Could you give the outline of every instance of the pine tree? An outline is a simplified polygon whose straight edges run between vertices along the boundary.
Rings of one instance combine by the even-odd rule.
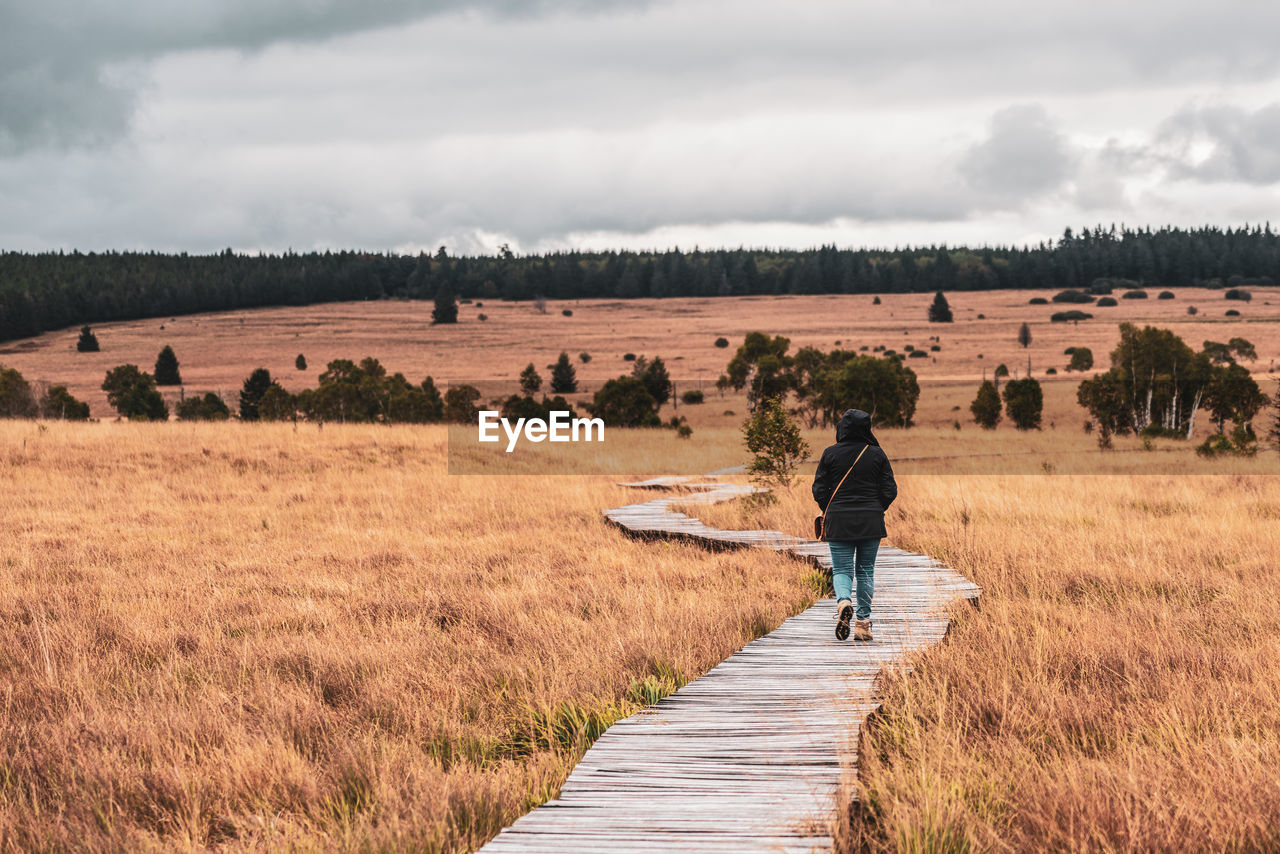
[[[1025,348],[1027,348],[1032,341],[1032,337],[1029,325],[1025,322],[1023,322],[1019,330],[1017,339],[1019,344]]]
[[[456,323],[458,316],[458,308],[454,291],[450,283],[446,280],[440,284],[434,299],[434,307],[432,313],[432,322],[439,324]]]
[[[985,429],[994,429],[1001,419],[1002,405],[999,392],[993,382],[985,379],[980,386],[977,395],[971,404],[970,409],[976,423]]]
[[[519,382],[522,393],[527,396],[532,396],[540,390],[542,383],[542,379],[531,361],[520,374]]]
[[[159,353],[155,363],[154,377],[157,386],[173,386],[182,384],[181,376],[179,370],[179,363],[173,349],[167,344]]]
[[[562,352],[552,371],[551,380],[551,391],[555,394],[568,394],[577,392],[576,372],[566,352]]]
[[[307,362],[303,354],[299,354],[296,358],[295,362],[295,366],[297,370],[303,371],[307,369]]]
[[[82,327],[79,338],[77,342],[77,352],[99,352],[99,343],[95,335],[88,325]]]
[[[948,323],[953,322],[953,315],[948,303],[942,291],[938,291],[928,311],[928,318],[929,322],[940,323]]]
[[[260,417],[259,407],[264,395],[273,383],[271,376],[268,370],[264,368],[258,368],[245,380],[240,395],[240,401],[239,412],[241,421],[257,421]]]

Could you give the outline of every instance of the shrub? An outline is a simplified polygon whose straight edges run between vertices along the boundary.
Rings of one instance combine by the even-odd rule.
[[[451,423],[478,423],[478,411],[474,404],[481,396],[480,391],[473,386],[466,384],[449,387],[444,396],[444,411],[445,419]]]
[[[65,386],[57,385],[49,388],[40,402],[40,415],[45,418],[73,421],[83,421],[88,420],[90,413],[89,405],[78,400],[69,393]]]
[[[1043,397],[1040,385],[1034,378],[1028,377],[1020,380],[1012,380],[1005,384],[1003,395],[1005,410],[1017,429],[1021,430],[1040,429],[1043,405]]]
[[[1187,315],[1194,316],[1198,314],[1198,310],[1195,305],[1191,305],[1187,307]]]
[[[1078,310],[1072,310],[1063,312],[1056,312],[1050,317],[1051,322],[1076,322],[1091,319],[1094,315]]]
[[[95,335],[88,325],[82,327],[79,338],[77,342],[77,352],[98,352],[100,348],[99,343]]]
[[[1070,356],[1075,352],[1076,348],[1074,347],[1067,347],[1063,352],[1064,355]]]
[[[1057,368],[1051,367],[1046,370],[1046,375],[1057,375]]]
[[[1240,301],[1251,301],[1252,297],[1251,293],[1246,290],[1235,288],[1227,290],[1224,294],[1224,299]]]
[[[719,337],[715,339],[714,346],[718,348],[723,349],[728,347],[730,343],[728,339],[724,337]]]
[[[681,423],[675,428],[677,437],[683,439],[687,439],[691,437],[693,433],[692,427],[685,423]]]
[[[567,309],[562,309],[562,316],[569,317],[573,316],[573,310],[565,308]]]
[[[592,359],[591,355],[587,352],[581,352],[579,355],[579,360],[584,364],[589,363]]]
[[[928,358],[928,353],[923,350],[913,350],[907,355],[911,358]]]
[[[1095,304],[1098,307],[1114,307],[1118,305],[1117,300],[1112,297],[1107,296],[1099,299]]]
[[[623,355],[623,360],[629,362],[633,362],[637,359],[636,354],[632,353],[627,353]]]
[[[160,421],[168,419],[168,409],[156,387],[154,379],[150,374],[140,371],[136,365],[127,364],[108,370],[101,389],[107,392],[109,402],[121,416],[134,420],[147,420]]]
[[[700,390],[694,389],[683,392],[681,396],[681,400],[684,404],[693,405],[704,403],[704,393]]]
[[[1090,348],[1082,347],[1071,348],[1071,358],[1067,368],[1068,371],[1084,371],[1089,370],[1093,367],[1094,361],[1093,355]]]
[[[259,420],[272,422],[297,420],[297,402],[296,397],[283,388],[278,382],[272,382],[263,395],[258,406]]]
[[[524,395],[532,395],[539,391],[542,385],[542,379],[531,361],[522,371],[519,377],[519,384],[521,390]]]
[[[155,382],[157,386],[174,386],[182,384],[179,368],[179,364],[173,349],[167,345],[158,354],[155,364]]]
[[[488,318],[486,313],[481,312],[477,315],[477,319],[482,322],[486,322]]]
[[[881,305],[882,303],[881,299],[879,296],[875,296],[873,300],[873,305]]]
[[[977,319],[985,319],[985,314],[981,313],[977,314]]]
[[[1034,305],[1047,305],[1049,302],[1049,300],[1043,297],[1034,297],[1029,300],[1029,304]]]
[[[940,352],[942,348],[938,344],[934,344],[929,347],[931,352]]]
[[[1089,287],[1088,292],[1095,295],[1108,295],[1112,293],[1113,287],[1111,281],[1105,278],[1095,278]]]
[[[1235,309],[1229,309],[1225,312],[1225,316],[1230,317],[1236,317],[1241,316],[1240,311]]]
[[[1159,293],[1157,298],[1160,300],[1168,300],[1175,299],[1175,295],[1172,291],[1164,290]]]
[[[307,369],[307,362],[303,354],[299,354],[295,360],[295,367],[297,370],[304,371]]]
[[[904,345],[904,350],[909,353],[914,351],[916,348],[911,344]]]
[[[629,427],[659,426],[658,405],[640,378],[633,376],[621,376],[607,381],[593,396],[593,401],[587,408],[591,416],[603,419],[608,426]]]
[[[1078,304],[1091,303],[1096,299],[1092,295],[1076,290],[1069,289],[1058,292],[1051,300],[1055,303],[1073,303]]]
[[[994,376],[998,378],[1008,377],[1011,373],[1006,365],[1002,363],[997,366],[994,372]]]
[[[976,423],[984,429],[994,429],[1001,419],[1002,405],[1000,395],[992,381],[984,380],[970,406],[970,410]]]
[[[30,386],[20,372],[11,368],[0,368],[0,417],[9,418],[31,418],[36,416],[38,407]]]
[[[1122,299],[1147,299],[1148,295],[1145,290],[1137,289],[1132,289],[1124,292],[1121,296]]]
[[[185,399],[176,406],[175,411],[179,419],[184,420],[217,421],[226,420],[230,417],[230,410],[219,396],[212,392],[208,392],[203,397],[193,396]]]

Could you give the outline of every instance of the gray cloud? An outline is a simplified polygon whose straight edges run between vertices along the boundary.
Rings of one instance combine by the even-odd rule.
[[[1280,181],[1280,104],[1272,104],[1251,112],[1236,106],[1223,105],[1186,109],[1171,117],[1162,127],[1159,142],[1169,153],[1171,173],[1179,177],[1189,177],[1205,181],[1237,181],[1255,184],[1269,184]]]
[[[139,81],[119,74],[119,66],[149,61],[168,54],[211,49],[258,50],[275,43],[317,41],[444,14],[471,11],[486,15],[516,17],[567,11],[587,12],[642,4],[625,0],[363,0],[357,4],[343,0],[131,0],[115,3],[84,3],[77,0],[6,0],[0,20],[0,154],[46,145],[92,144],[115,138],[127,131],[137,101]]]
[[[1043,107],[1037,104],[1011,106],[996,113],[991,120],[989,137],[971,147],[960,162],[959,169],[971,186],[994,205],[1018,207],[1060,187],[1072,176],[1077,156],[1061,131],[1056,127]]]

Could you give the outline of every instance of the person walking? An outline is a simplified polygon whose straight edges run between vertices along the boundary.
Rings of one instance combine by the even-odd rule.
[[[871,641],[871,608],[874,589],[874,564],[880,541],[886,534],[883,514],[897,497],[897,487],[889,460],[871,431],[871,416],[866,412],[851,408],[842,414],[836,428],[836,443],[824,450],[812,483],[812,494],[820,508],[824,508],[823,539],[829,542],[833,568],[832,578],[836,599],[836,637],[840,640],[848,639],[851,621],[855,619],[854,640]],[[856,576],[856,612],[852,600]]]

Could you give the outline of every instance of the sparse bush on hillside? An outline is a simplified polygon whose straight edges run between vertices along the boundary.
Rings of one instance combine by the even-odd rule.
[[[1170,300],[1176,298],[1174,293],[1168,290],[1164,290],[1159,293],[1157,298],[1160,300]]]
[[[1107,296],[1099,299],[1095,304],[1098,307],[1116,307],[1118,304],[1117,300],[1112,297]]]
[[[1137,289],[1129,290],[1121,294],[1121,299],[1147,299],[1148,295],[1145,290]]]
[[[1231,317],[1237,317],[1241,315],[1240,311],[1233,309],[1229,309],[1225,312],[1224,316]]]
[[[1071,348],[1070,356],[1071,355],[1070,361],[1067,367],[1067,371],[1084,371],[1092,369],[1094,362],[1093,354],[1090,348],[1084,347]]]
[[[715,347],[723,349],[728,347],[730,343],[728,339],[724,337],[717,337],[714,343]]]
[[[1093,318],[1092,314],[1077,310],[1071,310],[1069,311],[1053,313],[1050,318],[1051,322],[1078,322],[1082,320],[1087,320]]]
[[[704,403],[704,394],[701,390],[695,389],[685,391],[681,395],[681,402],[688,405],[695,405]]]
[[[1241,289],[1234,288],[1227,290],[1224,294],[1224,299],[1240,301],[1249,301],[1253,298],[1251,292]]]
[[[1049,300],[1043,297],[1034,297],[1029,300],[1029,305],[1045,305],[1049,304]]]
[[[1051,300],[1055,303],[1073,303],[1077,304],[1092,303],[1096,297],[1078,290],[1069,289],[1058,292]]]

